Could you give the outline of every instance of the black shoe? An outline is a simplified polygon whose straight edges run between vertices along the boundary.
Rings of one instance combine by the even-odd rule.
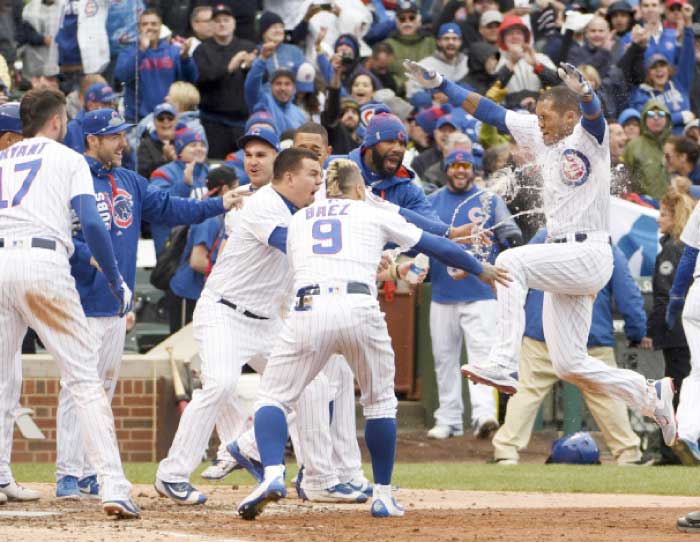
[[[678,519],[677,524],[677,528],[679,531],[691,533],[700,533],[700,511],[696,511],[689,513],[684,517]]]

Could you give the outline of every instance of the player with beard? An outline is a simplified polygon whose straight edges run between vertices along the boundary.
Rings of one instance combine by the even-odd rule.
[[[430,327],[440,407],[435,411],[435,426],[427,433],[430,438],[442,439],[463,434],[463,418],[462,385],[460,379],[460,360],[463,340],[466,345],[469,360],[486,360],[496,338],[496,297],[490,287],[472,275],[462,280],[438,260],[431,258],[432,301],[430,311]],[[474,158],[466,149],[455,149],[446,157],[444,166],[447,176],[447,185],[427,198],[442,221],[459,225],[476,222],[486,229],[494,228],[494,241],[485,257],[492,264],[500,250],[522,244],[521,233],[502,199],[496,195],[485,191],[474,184]],[[488,386],[469,382],[469,395],[471,403],[471,421],[475,436],[486,439],[498,428],[495,395]]]

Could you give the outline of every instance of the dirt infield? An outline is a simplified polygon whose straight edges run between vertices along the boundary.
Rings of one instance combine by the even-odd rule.
[[[134,493],[143,510],[143,520],[119,522],[105,518],[95,500],[60,501],[52,497],[53,484],[29,484],[32,488],[41,490],[45,497],[37,503],[23,505],[12,503],[0,507],[0,541],[25,542],[63,542],[78,540],[82,542],[199,541],[237,542],[254,541],[294,542],[305,541],[372,541],[417,540],[454,542],[461,541],[548,541],[627,542],[700,541],[700,535],[681,534],[675,530],[675,519],[690,509],[700,508],[698,498],[625,495],[555,494],[415,490],[401,489],[398,496],[408,513],[402,519],[374,520],[369,516],[368,505],[309,505],[291,497],[282,504],[269,507],[257,521],[245,522],[234,513],[235,505],[250,489],[202,486],[209,496],[208,504],[198,508],[178,506],[165,499],[159,499],[150,486],[136,486]],[[19,516],[28,513],[34,517]]]

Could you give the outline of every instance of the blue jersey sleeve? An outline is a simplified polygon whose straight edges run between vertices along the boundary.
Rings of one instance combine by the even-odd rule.
[[[202,222],[208,218],[222,214],[226,212],[220,197],[201,200],[171,196],[168,192],[148,185],[146,179],[139,177],[138,183],[142,196],[142,216],[147,222],[172,226],[183,224],[193,224]]]
[[[270,235],[268,239],[268,245],[277,249],[286,254],[286,249],[287,237],[288,229],[285,227],[277,226]]]
[[[448,266],[455,267],[463,270],[475,275],[480,275],[483,271],[483,266],[478,260],[455,243],[443,237],[424,232],[418,242],[413,248],[425,254],[438,260]]]
[[[441,221],[435,221],[409,209],[400,207],[399,214],[407,221],[417,226],[421,229],[432,234],[442,236],[448,236],[450,227]]]

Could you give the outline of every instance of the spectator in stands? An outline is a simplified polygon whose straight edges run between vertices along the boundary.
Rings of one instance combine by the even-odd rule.
[[[687,125],[684,130],[684,136],[685,136],[691,139],[696,143],[700,144],[700,120],[696,119]]]
[[[460,27],[455,23],[446,23],[440,26],[437,35],[437,49],[430,55],[420,60],[420,64],[427,69],[436,71],[456,82],[462,81],[468,72],[467,57],[464,53],[460,52],[462,45],[462,35]],[[417,83],[409,81],[407,85],[406,95],[410,98],[414,93],[423,90]]]
[[[117,59],[122,52],[137,45],[139,38],[138,26],[140,13],[144,10],[144,2],[141,0],[120,0],[119,2],[110,2],[106,23],[106,30],[109,41],[109,47],[110,61],[108,67],[104,70],[103,74],[110,85],[115,86],[114,75]]]
[[[330,59],[331,70],[326,69],[324,73],[327,82],[330,82],[334,71],[340,72],[341,83],[342,87],[346,93],[350,92],[351,80],[357,70],[362,69],[360,53],[360,46],[356,37],[351,34],[341,34],[336,41],[334,47],[334,56]],[[340,62],[334,62],[335,55],[340,58]],[[319,55],[319,66],[321,63],[321,59]]]
[[[79,112],[77,116],[68,123],[65,137],[63,143],[77,152],[83,155],[85,148],[85,137],[83,133],[83,119],[85,114],[96,109],[112,109],[118,97],[110,86],[103,83],[97,83],[90,86],[85,93],[84,102],[84,108]]]
[[[67,105],[66,106],[67,114],[69,119],[74,119],[84,107],[85,101],[85,95],[88,89],[93,85],[100,83],[108,85],[106,80],[101,74],[89,74],[82,76],[78,87],[66,96]]]
[[[540,405],[552,387],[559,379],[553,368],[545,341],[542,324],[543,292],[531,288],[525,302],[526,324],[520,356],[518,393],[512,396],[508,403],[504,423],[493,438],[495,463],[502,465],[518,464],[519,452],[527,446]],[[615,342],[612,313],[613,302],[625,320],[625,335],[634,344],[648,346],[650,341],[646,337],[646,317],[643,307],[643,298],[629,271],[626,257],[617,247],[613,247],[613,274],[607,285],[598,293],[593,308],[592,324],[588,340],[588,354],[616,368],[614,348]],[[618,465],[628,465],[641,464],[640,438],[632,430],[626,405],[619,399],[603,395],[592,390],[581,388],[585,401]],[[545,243],[546,231],[540,230],[531,243]]]
[[[432,286],[432,300],[430,308],[430,330],[440,406],[434,413],[435,425],[428,433],[429,438],[442,439],[463,434],[463,422],[462,381],[459,368],[463,341],[466,347],[469,360],[487,359],[494,342],[497,315],[495,295],[489,287],[472,275],[460,281],[443,263],[431,258],[430,271]],[[468,151],[456,150],[449,153],[444,162],[447,185],[429,196],[429,201],[443,222],[458,225],[475,222],[488,229],[494,228],[494,243],[480,255],[492,263],[502,249],[522,244],[521,234],[500,197],[486,192],[475,185],[474,159]],[[471,404],[471,425],[477,438],[488,438],[498,428],[495,395],[487,386],[469,383],[469,393]]]
[[[676,30],[669,28],[664,28],[662,21],[663,8],[661,4],[661,0],[640,0],[639,5],[639,11],[641,19],[641,24],[649,41],[645,53],[645,59],[649,59],[653,54],[663,54],[671,64],[675,64],[677,59],[676,42]],[[621,39],[620,46],[622,52],[632,42],[632,32],[630,32]]]
[[[295,45],[284,42],[285,38],[285,26],[281,17],[275,13],[266,11],[261,14],[259,21],[259,28],[260,42],[259,49],[261,57],[263,49],[267,50],[264,57],[268,75],[271,76],[280,69],[284,69],[294,72],[305,60],[304,54],[300,48]]]
[[[622,56],[623,51],[621,45],[621,40],[631,29],[634,21],[633,17],[634,11],[631,5],[625,0],[617,0],[609,5],[605,12],[605,16],[610,26],[612,33],[612,40],[613,44],[611,50],[613,55],[613,59],[617,59]]]
[[[479,43],[484,42],[495,47],[497,44],[499,29],[500,26],[503,21],[503,16],[498,10],[490,10],[483,13],[482,14],[479,21],[479,34],[482,39],[469,45],[469,54],[471,55],[474,46]]]
[[[244,132],[244,126],[249,113],[243,98],[246,74],[257,54],[253,42],[235,37],[234,32],[236,23],[230,8],[225,5],[217,4],[213,10],[214,34],[212,38],[206,40],[196,49],[194,56],[199,72],[198,88],[201,95],[201,120],[210,143],[210,157],[223,160],[230,152],[238,149],[237,142]]]
[[[690,110],[689,94],[695,72],[695,48],[693,31],[691,27],[679,28],[682,32],[682,44],[678,51],[678,66],[673,66],[665,55],[657,53],[647,57],[645,61],[646,80],[634,90],[630,99],[630,105],[641,111],[645,103],[653,98],[664,102],[671,113],[671,117],[674,134],[681,134],[685,124],[693,120],[695,116]]]
[[[387,42],[380,42],[372,46],[372,55],[366,60],[365,67],[371,74],[379,80],[383,88],[391,89],[394,93],[398,93],[398,87],[395,79],[390,71],[391,67],[395,60],[395,56],[392,46]]]
[[[433,137],[433,145],[415,158],[410,165],[411,169],[416,173],[421,180],[428,182],[435,182],[435,179],[429,181],[426,177],[426,173],[429,168],[435,164],[439,164],[439,168],[444,174],[443,159],[443,152],[447,138],[451,134],[462,130],[464,125],[463,120],[463,115],[457,111],[441,116],[436,122],[435,127],[432,133]],[[437,186],[443,186],[446,181],[446,175],[441,175]]]
[[[611,166],[615,167],[617,165],[623,163],[623,155],[625,147],[628,141],[628,138],[623,127],[618,122],[609,122],[608,126],[609,134],[609,141],[611,162]]]
[[[333,76],[328,86],[324,110],[321,116],[321,123],[328,130],[329,143],[337,154],[347,154],[361,143],[361,138],[357,132],[360,122],[360,113],[359,104],[351,97],[341,98],[341,70],[342,58],[341,54],[335,54],[331,60],[333,68]]]
[[[188,232],[187,242],[180,261],[179,267],[170,281],[170,288],[167,293],[167,299],[169,316],[170,332],[174,333],[192,321],[193,311],[203,289],[204,283],[210,272],[224,243],[225,229],[224,214],[207,220],[199,224],[191,226]],[[221,196],[238,186],[237,177],[233,170],[225,166],[221,166],[209,172],[206,181],[207,192],[208,196]]]
[[[404,59],[418,61],[431,55],[436,50],[436,43],[433,36],[425,33],[421,30],[422,20],[416,3],[412,0],[401,0],[396,9],[396,19],[397,31],[386,42],[390,44],[394,52],[395,58],[391,68],[391,73],[397,83],[398,90],[397,95],[404,96],[406,92],[406,79],[403,66]]]
[[[681,319],[678,319],[672,329],[668,329],[665,321],[670,291],[684,247],[680,240],[680,236],[691,214],[695,203],[687,195],[676,193],[669,193],[661,200],[658,220],[661,250],[656,257],[652,283],[653,305],[648,318],[647,334],[651,339],[655,350],[661,350],[664,358],[664,375],[673,378],[675,390],[680,390],[683,379],[690,373],[690,354]],[[655,464],[680,464],[679,460],[661,438],[661,460]],[[678,394],[674,398],[674,408],[678,407]]]
[[[630,141],[640,136],[641,130],[641,114],[637,109],[631,108],[627,108],[621,112],[618,118],[618,122],[624,129],[628,139]]]
[[[663,149],[666,168],[669,173],[689,178],[694,185],[700,185],[700,168],[697,161],[700,160],[700,146],[688,137],[680,136],[671,136],[665,143]]]
[[[144,133],[137,150],[138,173],[148,179],[156,169],[178,158],[173,142],[175,137],[177,113],[175,107],[167,103],[161,103],[153,111],[154,121],[154,129]]]
[[[670,113],[666,105],[655,100],[650,100],[644,107],[641,113],[642,120],[641,135],[627,144],[623,156],[623,160],[630,172],[631,183],[628,191],[649,196],[658,200],[664,196],[668,188],[668,176],[664,167],[663,146],[671,132],[672,123]]]
[[[132,46],[120,53],[115,70],[115,79],[125,84],[125,116],[131,121],[141,119],[154,109],[156,105],[163,102],[170,86],[174,81],[181,80],[196,83],[198,75],[196,64],[189,55],[189,45],[186,41],[181,48],[159,37],[162,24],[161,16],[154,9],[145,9],[139,19],[139,46]]]
[[[42,39],[33,39],[27,40],[22,49],[22,75],[27,79],[41,74],[44,67],[49,64],[50,46],[58,31],[59,13],[61,6],[59,2],[47,2],[43,0],[30,0],[24,7],[22,13],[23,24],[31,28],[33,37]]]
[[[466,18],[457,17],[458,12],[465,9],[465,3],[457,0],[453,0],[445,3],[439,15],[433,22],[433,28],[435,32],[442,24],[452,22],[457,22],[462,30],[464,45],[465,50],[469,50],[472,44],[486,38],[482,32],[480,20],[489,12],[495,12],[499,13],[499,3],[495,0],[477,0],[467,6],[471,8],[466,14]]]
[[[207,157],[207,147],[200,134],[184,127],[175,133],[174,144],[177,158],[155,170],[151,175],[151,186],[157,189],[168,191],[171,195],[180,197],[202,199],[206,192],[206,180],[209,170],[206,163]],[[170,227],[164,224],[158,224],[152,223],[151,229],[157,256],[161,252],[169,236]]]
[[[369,72],[362,69],[357,69],[350,81],[350,97],[361,107],[373,101],[373,96],[376,91],[382,88],[380,82]]]
[[[267,42],[262,47],[259,57],[254,60],[246,77],[244,87],[244,97],[248,108],[252,110],[258,107],[270,112],[273,116],[275,125],[280,133],[298,128],[305,120],[303,111],[294,104],[295,88],[295,73],[284,67],[278,69],[271,75],[269,89],[266,89],[263,81],[266,73],[267,62],[274,53],[276,45]]]
[[[196,49],[201,43],[213,37],[214,33],[214,29],[213,10],[212,6],[206,5],[202,5],[194,8],[190,15],[190,24],[193,34],[189,52],[192,57]]]
[[[689,6],[692,14],[692,6],[690,6],[687,0],[666,0],[665,4],[666,8],[664,13],[665,17],[664,22],[664,27],[676,29],[685,25],[683,11],[685,6]]]
[[[497,66],[500,58],[500,54],[497,48],[486,42],[475,42],[470,49],[468,59],[468,74],[465,79],[465,83],[471,86],[477,92],[484,94],[488,91],[498,78]],[[505,74],[506,84],[512,73],[512,72],[504,67],[501,71]]]
[[[234,170],[238,180],[238,184],[241,186],[251,183],[245,168],[245,154],[243,148],[229,154],[226,158],[224,165]],[[245,133],[249,133],[251,130],[264,128],[276,133],[276,129],[272,115],[266,111],[255,111],[249,118],[245,126]]]
[[[554,86],[560,82],[554,65],[547,55],[536,53],[530,45],[530,30],[518,16],[508,15],[504,19],[499,28],[498,39],[498,45],[501,51],[501,57],[498,64],[497,70],[505,66],[512,74],[505,88],[508,94],[516,103],[520,103],[520,97],[527,93],[539,92],[543,86]]]

